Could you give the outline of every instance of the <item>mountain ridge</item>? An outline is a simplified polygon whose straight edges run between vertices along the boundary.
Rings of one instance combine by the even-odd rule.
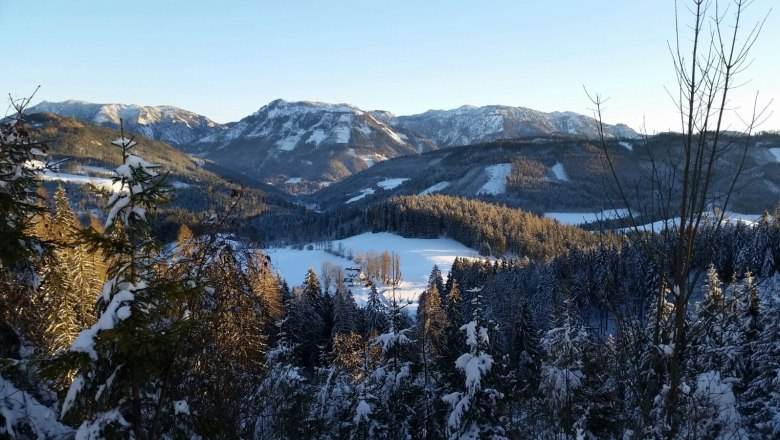
[[[126,130],[169,143],[184,151],[207,159],[252,178],[273,184],[291,194],[312,193],[389,158],[418,154],[443,148],[481,143],[504,139],[556,136],[590,139],[598,138],[597,124],[593,118],[572,112],[542,112],[522,107],[495,105],[478,107],[466,105],[450,110],[431,110],[417,115],[399,116],[385,110],[364,110],[351,104],[275,99],[237,122],[219,124],[204,116],[172,106],[144,106],[121,104],[97,104],[74,100],[57,103],[43,102],[31,108],[30,113],[50,112],[117,129],[121,117]],[[631,139],[639,135],[625,125],[604,125],[607,137]]]

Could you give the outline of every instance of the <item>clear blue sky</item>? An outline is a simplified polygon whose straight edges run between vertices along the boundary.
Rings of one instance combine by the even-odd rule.
[[[170,104],[203,114],[221,123],[238,120],[275,98],[351,103],[365,109],[385,109],[400,115],[470,105],[502,104],[528,107],[545,111],[572,111],[589,114],[590,105],[582,86],[609,97],[606,120],[639,127],[645,117],[650,132],[678,127],[674,107],[664,89],[675,81],[666,42],[674,38],[674,4],[672,0],[633,1],[629,0],[383,1],[230,1],[0,0],[0,36],[5,52],[0,78],[0,89],[21,97],[42,84],[36,100],[58,101],[72,98],[101,103]],[[755,61],[743,78],[752,81],[740,90],[741,95],[751,97],[760,90],[762,103],[777,98],[775,115],[761,128],[780,130],[780,11],[772,12],[753,53]],[[751,22],[768,11],[775,0],[756,0],[748,18]],[[735,98],[734,106],[748,107],[752,101]]]

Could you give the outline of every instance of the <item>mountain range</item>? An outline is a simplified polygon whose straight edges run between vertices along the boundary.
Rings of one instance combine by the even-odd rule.
[[[225,125],[217,123],[204,116],[172,106],[145,106],[121,104],[98,104],[75,100],[68,100],[61,102],[50,102],[44,101],[28,109],[26,113],[51,113],[80,120],[95,125],[118,129],[122,120],[126,131],[171,144],[175,146],[182,146],[218,132],[226,130],[229,125]]]
[[[559,135],[494,140],[463,146],[441,147],[412,129],[401,127],[397,117],[384,113],[362,111],[352,106],[274,101],[239,123],[201,128],[212,133],[194,143],[172,147],[164,142],[139,138],[140,154],[170,171],[172,184],[189,190],[180,191],[172,208],[183,207],[194,213],[209,209],[218,198],[223,205],[233,181],[252,192],[251,200],[275,206],[273,218],[290,214],[294,218],[305,218],[301,204],[325,212],[356,208],[356,212],[399,195],[439,194],[479,199],[539,213],[558,212],[592,212],[624,206],[610,186],[611,174],[603,155],[607,147],[617,175],[630,191],[629,200],[637,206],[653,198],[652,187],[647,185],[648,165],[655,162],[661,172],[674,169],[679,136],[669,133],[638,139],[610,139],[606,145],[588,139]],[[48,113],[36,113],[27,118],[42,138],[57,139],[51,150],[53,160],[69,158],[66,180],[90,180],[84,176],[100,170],[98,177],[105,178],[105,171],[117,165],[118,158],[107,145],[118,135],[115,129]],[[732,210],[751,214],[774,209],[780,193],[780,134],[759,133],[744,158],[740,156],[741,149],[731,149],[718,160],[725,172],[733,168],[729,164],[744,162],[742,177],[732,198]],[[331,177],[333,181],[322,183],[315,171],[320,162],[338,171],[342,163],[354,167]],[[726,192],[730,186],[727,173],[713,181],[713,193]],[[246,210],[246,217],[258,214],[255,208]],[[107,114],[91,111],[80,115]],[[110,125],[102,116],[96,120]]]
[[[348,104],[331,104],[305,101],[291,102],[277,99],[237,122],[220,124],[204,116],[172,106],[153,107],[121,104],[97,104],[73,100],[55,103],[43,102],[29,109],[28,113],[52,113],[111,128],[118,128],[121,118],[127,131],[171,144],[186,152],[204,158],[252,178],[274,184],[291,193],[311,193],[389,158],[418,154],[439,149],[505,139],[552,136],[591,139],[598,137],[594,118],[571,112],[546,113],[521,107],[497,106],[472,107],[465,106],[452,110],[431,110],[418,115],[398,116],[386,111],[366,111]],[[606,134],[612,138],[631,139],[639,135],[624,124],[606,125]]]

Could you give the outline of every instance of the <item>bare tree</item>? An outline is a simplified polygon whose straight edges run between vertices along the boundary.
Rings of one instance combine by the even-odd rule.
[[[324,293],[327,294],[329,293],[330,285],[334,283],[333,274],[334,265],[327,261],[323,261],[321,268],[320,276],[322,280],[322,288]],[[339,280],[337,278],[335,281],[336,285],[338,285]]]
[[[747,27],[742,23],[751,0],[692,0],[688,2],[692,22],[687,33],[675,9],[676,36],[669,46],[676,75],[677,89],[669,92],[679,113],[680,133],[661,151],[654,150],[645,139],[649,160],[649,181],[651,200],[631,204],[629,185],[621,178],[605,137],[602,116],[605,100],[598,96],[588,96],[594,104],[602,146],[617,194],[627,209],[633,238],[641,243],[657,270],[658,287],[650,319],[655,319],[654,331],[648,336],[654,348],[664,344],[672,350],[668,358],[668,386],[662,410],[664,434],[667,438],[675,437],[681,425],[680,392],[686,364],[686,350],[692,337],[686,322],[692,295],[711,258],[712,241],[726,214],[735,191],[742,182],[742,173],[752,140],[752,133],[762,120],[767,107],[759,107],[757,96],[748,115],[738,114],[730,102],[735,89],[743,85],[741,75],[751,63],[750,53],[766,19]],[[639,223],[660,218],[664,220],[668,246],[661,246],[652,236],[653,231]],[[661,321],[666,321],[672,330],[665,342]],[[733,115],[743,124],[738,130],[729,125]],[[710,221],[713,227],[703,228]]]

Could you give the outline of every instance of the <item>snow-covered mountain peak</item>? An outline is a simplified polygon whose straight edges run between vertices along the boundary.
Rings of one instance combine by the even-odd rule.
[[[287,101],[283,99],[277,99],[258,109],[252,116],[257,116],[263,114],[270,118],[290,116],[292,117],[304,115],[310,113],[318,113],[322,112],[335,113],[342,113],[363,114],[364,111],[355,106],[348,104],[334,104],[311,101]]]
[[[598,135],[596,121],[592,118],[572,112],[557,112],[547,113],[523,107],[496,105],[477,107],[465,105],[451,110],[433,110],[417,115],[396,117],[396,125],[411,129],[424,134],[442,147],[472,144],[491,140],[535,136],[544,136],[562,134],[595,139]],[[606,126],[608,135],[616,137],[636,137],[636,133],[628,127],[624,126]]]

